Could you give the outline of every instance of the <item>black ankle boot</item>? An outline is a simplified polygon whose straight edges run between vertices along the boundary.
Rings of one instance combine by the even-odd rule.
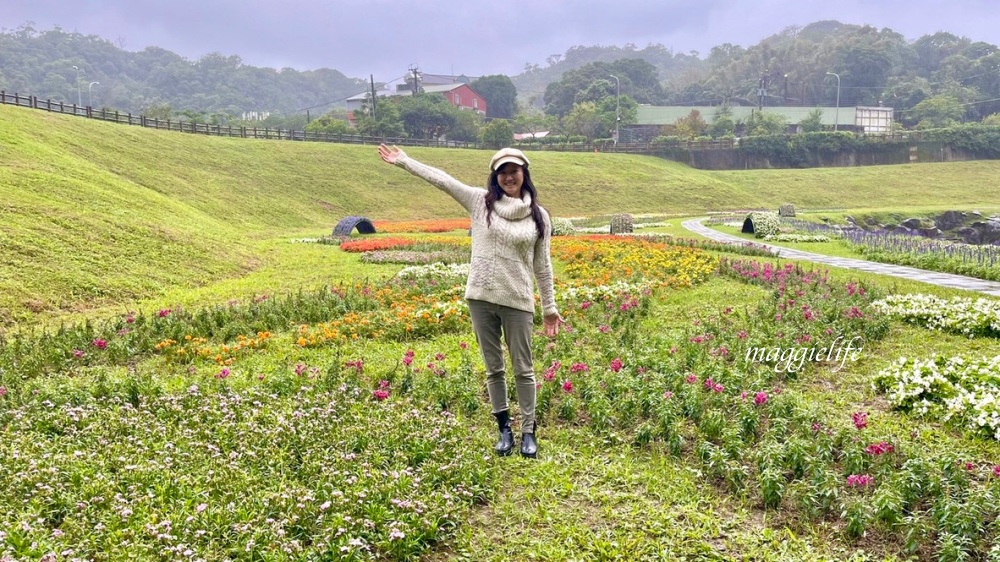
[[[530,458],[536,458],[538,448],[534,433],[522,433],[520,453],[523,457]],[[534,424],[533,429],[537,429],[537,424]]]
[[[514,439],[510,425],[509,410],[494,413],[498,424],[499,434],[499,439],[495,446],[496,453],[501,456],[509,456],[512,452],[514,443]]]

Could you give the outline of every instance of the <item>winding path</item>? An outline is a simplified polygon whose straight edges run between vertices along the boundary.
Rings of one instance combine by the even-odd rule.
[[[806,260],[827,265],[886,275],[934,284],[940,286],[975,291],[995,296],[1000,296],[1000,283],[952,274],[928,271],[911,267],[847,258],[829,256],[771,245],[763,244],[772,250],[778,257]],[[714,240],[729,242],[746,242],[745,239],[711,229],[701,224],[705,217],[682,222],[682,226],[688,230]]]

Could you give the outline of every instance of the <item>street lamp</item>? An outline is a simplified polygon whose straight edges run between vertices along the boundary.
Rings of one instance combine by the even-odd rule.
[[[78,66],[75,65],[71,67],[76,70],[77,74],[76,79],[76,83],[78,91],[78,101],[77,106],[80,107],[82,106],[82,98],[81,85],[80,80],[82,72]]]
[[[839,105],[841,84],[841,80],[839,74],[832,72],[826,72],[826,75],[834,75],[837,79],[837,92],[836,99],[835,122],[835,133],[838,129],[839,121]]]
[[[620,81],[618,77],[613,75],[609,75],[616,80],[616,115],[615,128],[614,141],[616,145],[619,138],[620,106]]]
[[[96,81],[90,83],[88,87],[88,106],[92,106],[92,87],[95,85],[100,85],[100,83]]]

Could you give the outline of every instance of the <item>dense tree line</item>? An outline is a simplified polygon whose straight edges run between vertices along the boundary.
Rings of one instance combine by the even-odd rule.
[[[634,122],[636,104],[673,105],[764,105],[833,106],[839,93],[841,106],[882,105],[894,107],[897,121],[908,127],[940,127],[981,120],[1000,111],[1000,48],[941,31],[910,42],[893,30],[826,21],[786,29],[749,47],[722,43],[702,58],[698,52],[677,53],[662,46],[575,46],[562,55],[549,56],[546,67],[528,64],[520,76],[486,75],[470,85],[487,100],[487,120],[504,119],[519,133],[550,131],[567,137],[606,138],[619,126]],[[346,115],[335,103],[368,88],[366,82],[330,69],[303,71],[245,66],[239,57],[212,53],[193,62],[156,46],[132,53],[110,40],[55,29],[41,32],[28,25],[0,33],[0,89],[28,93],[53,100],[144,113],[153,116],[230,123],[250,112],[273,116],[262,125],[304,129],[308,117],[323,117],[309,127],[335,131],[347,126]],[[358,128],[375,133],[469,140],[482,137],[483,122],[470,112],[458,112],[432,96],[425,99],[397,100],[380,115],[359,115]],[[697,125],[708,116],[692,116],[677,124],[680,135],[731,134],[737,125],[721,108],[714,117],[723,121],[711,130]],[[748,128],[773,130],[782,126],[763,117]],[[815,130],[815,118],[804,125]]]
[[[139,113],[188,113],[188,118],[217,122],[242,118],[244,113],[273,114],[275,118],[293,116],[304,126],[307,108],[319,106],[313,114],[327,111],[329,102],[341,100],[366,88],[365,80],[348,78],[338,71],[329,69],[302,72],[288,68],[279,70],[245,65],[239,57],[212,53],[193,62],[162,48],[149,47],[137,52],[125,51],[123,45],[92,35],[66,32],[58,28],[40,32],[28,24],[15,30],[0,32],[0,89],[32,95],[45,99]]]

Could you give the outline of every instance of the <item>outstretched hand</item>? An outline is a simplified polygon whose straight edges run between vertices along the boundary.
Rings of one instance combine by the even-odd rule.
[[[558,336],[560,324],[564,323],[563,318],[557,313],[543,316],[543,320],[545,335],[549,337],[553,337]]]
[[[378,148],[379,155],[384,162],[391,164],[395,164],[402,152],[398,147],[394,145],[390,147],[384,144],[380,144]]]

